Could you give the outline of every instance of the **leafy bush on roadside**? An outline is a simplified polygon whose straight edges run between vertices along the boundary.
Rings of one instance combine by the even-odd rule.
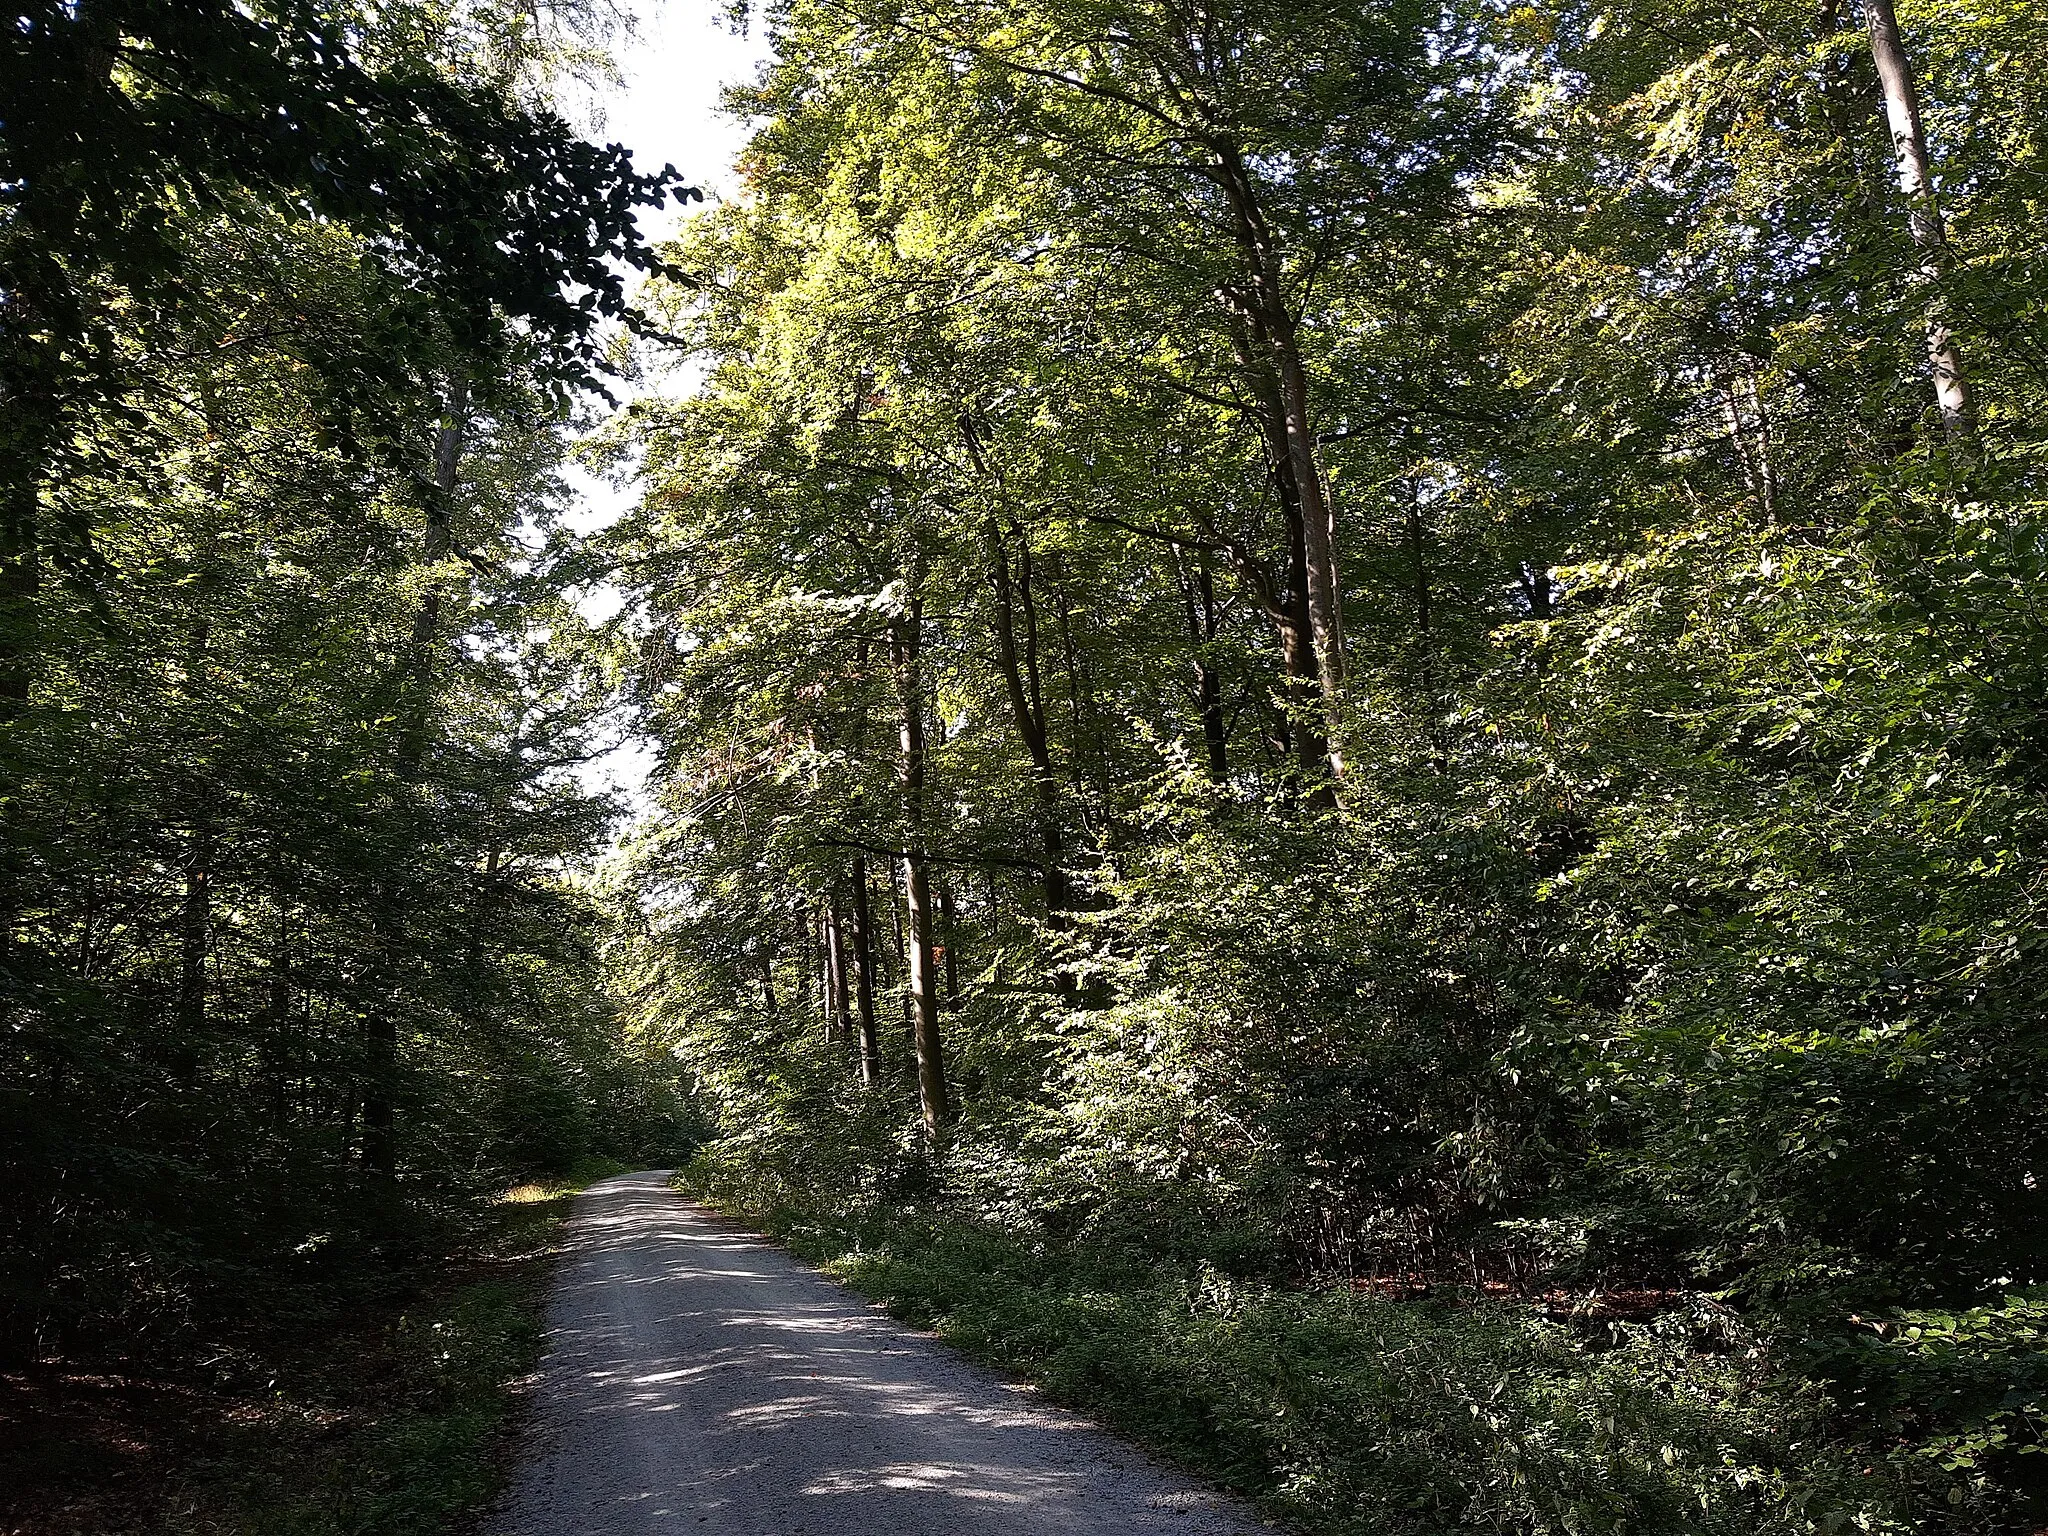
[[[1328,1536],[1429,1536],[1452,1531],[1525,1532],[1551,1536],[1783,1536],[2009,1529],[2004,1497],[1956,1456],[1865,1435],[1835,1387],[1790,1367],[1786,1350],[1706,1296],[1685,1297],[1646,1322],[1584,1318],[1444,1286],[1407,1299],[1337,1285],[1298,1290],[1108,1242],[1055,1243],[934,1211],[867,1204],[851,1212],[748,1205],[744,1168],[716,1155],[701,1156],[683,1176],[690,1189],[759,1218],[794,1251],[983,1361],[1027,1375],[1053,1395],[1261,1502],[1291,1523]],[[1923,1356],[1949,1346],[1916,1342],[1906,1350]]]

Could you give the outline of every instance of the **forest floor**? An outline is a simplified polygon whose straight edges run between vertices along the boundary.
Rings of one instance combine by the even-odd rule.
[[[0,1536],[329,1536],[371,1530],[382,1536],[428,1536],[471,1522],[502,1484],[519,1394],[541,1352],[543,1307],[559,1229],[575,1192],[599,1169],[577,1178],[513,1190],[485,1213],[459,1248],[401,1277],[373,1302],[322,1309],[291,1323],[237,1331],[196,1359],[51,1362],[0,1374]]]
[[[1055,1531],[1082,1536],[1249,1536],[1260,1524],[1234,1502],[1175,1473],[1024,1386],[973,1365],[931,1337],[905,1327],[759,1237],[714,1218],[673,1190],[662,1173],[608,1179],[585,1194],[572,1219],[550,1315],[551,1350],[535,1395],[531,1452],[518,1471],[502,1525],[504,1536],[647,1536],[671,1532],[834,1535],[869,1530],[904,1536],[1014,1536]]]

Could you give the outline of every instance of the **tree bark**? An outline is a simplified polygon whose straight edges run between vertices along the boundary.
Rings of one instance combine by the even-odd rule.
[[[1070,905],[1059,791],[1049,748],[1049,737],[1036,657],[1036,624],[1030,610],[1031,600],[1027,563],[1020,563],[1020,578],[1013,588],[1006,540],[994,515],[987,522],[995,603],[995,634],[999,667],[1003,675],[1015,725],[1030,759],[1040,838],[1044,856],[1043,884],[1048,915],[1056,920]],[[1020,600],[1025,610],[1024,643],[1020,653],[1017,612]],[[1028,543],[1022,561],[1028,562]]]
[[[203,806],[197,809],[187,838],[180,917],[180,980],[178,1014],[182,1053],[196,1050],[206,1024],[206,987],[211,931],[211,908],[210,897],[213,850],[213,826],[209,810]]]
[[[283,1130],[290,1118],[290,1082],[292,1055],[290,1048],[291,1009],[290,919],[280,910],[275,938],[268,964],[265,1010],[266,1038],[264,1053],[268,1070],[271,1123],[275,1129]]]
[[[1344,769],[1340,738],[1347,668],[1336,545],[1335,510],[1316,455],[1310,385],[1300,346],[1299,327],[1285,299],[1277,246],[1243,157],[1234,144],[1215,145],[1217,179],[1232,213],[1244,276],[1241,310],[1259,352],[1255,390],[1266,418],[1265,429],[1271,451],[1290,468],[1297,503],[1304,562],[1307,616],[1327,739],[1324,744],[1331,772],[1341,779]]]
[[[0,725],[15,719],[25,711],[30,698],[37,651],[40,607],[41,565],[31,521],[29,531],[0,550]]]
[[[850,1062],[857,1062],[858,1051],[853,1014],[846,929],[839,892],[835,888],[824,906],[826,965],[826,1005],[828,1038],[836,1038],[847,1051]]]
[[[872,925],[866,860],[857,856],[852,862],[851,883],[851,932],[855,1005],[858,1030],[858,1062],[861,1082],[870,1089],[878,1083],[881,1071],[881,1055],[875,1005],[875,974]]]
[[[1415,609],[1416,675],[1422,702],[1420,725],[1428,743],[1430,764],[1439,774],[1448,770],[1448,757],[1435,723],[1438,716],[1434,606],[1434,588],[1430,568],[1430,531],[1425,515],[1421,481],[1417,476],[1406,480],[1407,497],[1406,526]]]
[[[1221,784],[1228,778],[1228,746],[1220,676],[1213,660],[1219,625],[1209,550],[1200,550],[1194,571],[1189,571],[1180,549],[1176,549],[1177,571],[1189,635],[1193,646],[1197,704],[1203,732],[1205,768],[1210,781]]]
[[[1872,53],[1881,85],[1885,113],[1895,156],[1899,189],[1907,199],[1910,234],[1922,257],[1920,277],[1931,284],[1940,278],[1949,256],[1945,226],[1935,188],[1914,71],[1905,49],[1892,0],[1863,0]],[[1930,305],[1927,323],[1927,350],[1936,398],[1946,436],[1960,447],[1975,444],[1976,408],[1959,347],[1936,299]]]
[[[1411,574],[1415,607],[1416,632],[1425,642],[1429,639],[1433,626],[1433,590],[1428,567],[1427,535],[1419,486],[1411,481],[1409,485],[1409,502],[1407,512],[1407,536],[1411,561]]]
[[[936,1144],[950,1118],[932,940],[933,918],[928,863],[923,837],[926,754],[921,646],[921,603],[911,597],[904,614],[891,625],[891,650],[896,672],[900,718],[900,782],[904,830],[905,929],[908,952],[908,977],[920,1106],[927,1142]]]
[[[1260,597],[1274,625],[1282,656],[1287,728],[1281,750],[1293,752],[1300,777],[1305,784],[1324,779],[1334,766],[1328,741],[1313,719],[1321,686],[1311,613],[1306,527],[1295,464],[1288,447],[1277,385],[1256,351],[1246,327],[1240,325],[1232,338],[1238,359],[1259,402],[1261,437],[1287,541],[1284,576],[1277,589],[1261,591]],[[1247,577],[1272,588],[1270,580],[1257,571],[1246,571]]]

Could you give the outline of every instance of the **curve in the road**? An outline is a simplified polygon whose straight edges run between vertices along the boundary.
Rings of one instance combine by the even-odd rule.
[[[693,1532],[777,1536],[1004,1536],[1039,1533],[1085,1536],[1247,1536],[1261,1527],[1232,1502],[1161,1468],[1124,1444],[889,1319],[771,1245],[719,1223],[671,1189],[663,1172],[605,1179],[578,1199],[549,1311],[550,1349],[538,1387],[530,1443],[496,1527],[501,1536],[651,1536]]]

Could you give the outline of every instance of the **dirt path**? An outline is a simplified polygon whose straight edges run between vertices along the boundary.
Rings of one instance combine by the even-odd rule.
[[[579,1199],[549,1316],[551,1347],[539,1389],[532,1440],[494,1529],[502,1536],[637,1536],[641,1533],[746,1533],[751,1536],[1005,1536],[1009,1533],[1245,1536],[1262,1528],[1225,1499],[1161,1469],[1127,1446],[898,1324],[767,1243],[714,1222],[650,1172],[603,1180]]]

